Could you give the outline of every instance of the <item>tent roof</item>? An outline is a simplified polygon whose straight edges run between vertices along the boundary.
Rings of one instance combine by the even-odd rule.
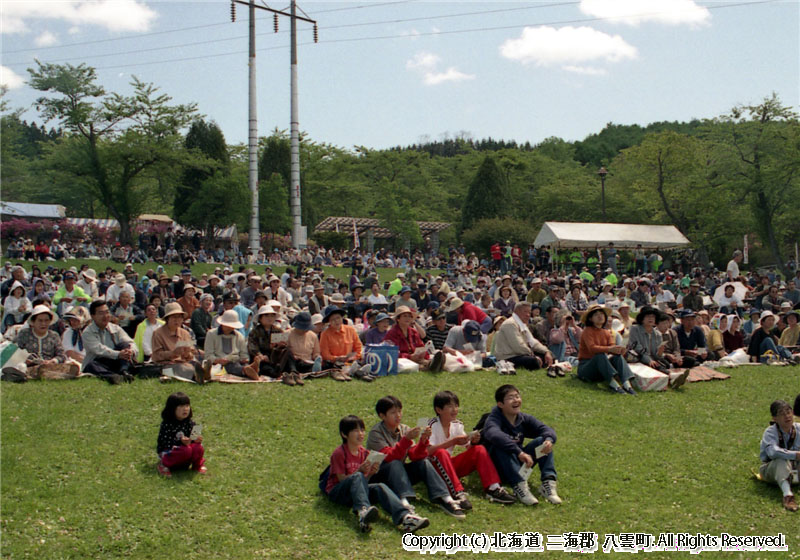
[[[616,248],[635,248],[637,244],[641,244],[643,248],[657,248],[664,249],[681,247],[691,243],[674,225],[656,225],[595,223],[545,222],[534,242],[535,246],[549,245],[561,248],[592,248],[613,242]]]
[[[0,214],[8,216],[14,216],[24,218],[34,218],[61,219],[65,217],[65,207],[61,205],[49,204],[19,203],[21,202],[0,202]]]

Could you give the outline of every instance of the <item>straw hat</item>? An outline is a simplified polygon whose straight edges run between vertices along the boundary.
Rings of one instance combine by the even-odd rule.
[[[407,306],[399,306],[395,311],[393,317],[396,321],[399,316],[407,313],[412,315],[413,316],[417,315],[414,311]]]
[[[273,315],[277,315],[277,313],[275,309],[270,305],[266,304],[261,306],[258,310],[257,315],[257,319],[261,317],[259,316],[271,314]]]
[[[583,324],[588,326],[589,324],[587,320],[592,314],[599,310],[603,312],[607,319],[611,315],[612,311],[611,309],[602,306],[596,305],[592,305],[585,311],[581,317],[581,321]]]
[[[180,304],[176,302],[168,303],[165,307],[165,312],[163,318],[164,319],[172,315],[181,314],[185,319],[186,314]]]
[[[114,276],[114,281],[119,287],[123,286],[127,283],[127,279],[123,274],[119,273]]]
[[[231,328],[238,329],[243,328],[243,326],[239,319],[238,313],[232,309],[226,311],[219,317],[218,321],[219,325],[226,326]]]

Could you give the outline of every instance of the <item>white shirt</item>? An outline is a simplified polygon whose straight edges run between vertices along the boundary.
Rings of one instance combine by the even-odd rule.
[[[376,305],[382,305],[380,304],[388,305],[388,301],[384,295],[379,293],[378,295],[370,294],[367,299],[371,304]]]
[[[143,335],[142,342],[142,347],[144,355],[148,356],[152,355],[152,339],[154,331],[162,325],[157,321],[153,324],[146,320],[146,326],[145,331]]]
[[[464,428],[463,423],[457,420],[451,422],[449,428],[449,437],[445,435],[443,427],[438,417],[432,421],[430,425],[432,430],[429,440],[430,445],[439,445],[454,437],[466,435]],[[453,445],[444,449],[451,455],[455,446]]]
[[[106,292],[105,299],[108,302],[115,302],[119,301],[119,296],[122,291],[128,292],[133,300],[135,297],[135,292],[132,286],[127,283],[121,288],[115,283],[112,283],[108,288]]]

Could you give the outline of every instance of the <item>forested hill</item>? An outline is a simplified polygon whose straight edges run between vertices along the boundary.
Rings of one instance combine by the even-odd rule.
[[[800,212],[800,124],[797,113],[773,94],[754,106],[735,106],[727,113],[688,122],[659,122],[641,126],[608,123],[602,130],[574,143],[553,136],[535,145],[510,139],[470,139],[465,132],[459,137],[382,150],[365,147],[342,148],[301,136],[302,220],[312,234],[315,225],[330,215],[377,218],[413,245],[423,242],[414,221],[443,221],[454,225],[443,232],[443,242],[459,240],[479,251],[500,237],[528,244],[545,220],[673,224],[720,263],[751,233],[752,254],[762,253],[764,261],[785,263],[793,251]],[[4,200],[64,204],[70,217],[115,217],[122,225],[122,239],[130,238],[132,221],[141,213],[167,213],[186,225],[209,231],[235,223],[246,232],[251,198],[248,190],[246,146],[228,144],[211,117],[200,117],[194,104],[178,105],[152,85],[133,80],[134,96],[130,98],[99,89],[94,68],[42,64],[32,75],[31,86],[50,93],[36,103],[48,128],[23,122],[18,111],[3,106],[0,174]],[[287,131],[275,130],[259,143],[259,194],[261,231],[284,235],[289,229],[289,141]],[[604,190],[597,172],[601,165],[608,169]],[[77,101],[80,111],[72,111],[66,100]]]

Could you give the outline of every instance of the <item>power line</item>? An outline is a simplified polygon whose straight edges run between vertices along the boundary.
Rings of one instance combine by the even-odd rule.
[[[410,18],[343,24],[325,27],[326,31],[383,24],[398,23],[407,23],[417,21],[427,21],[476,15],[483,15],[545,8],[578,4],[578,1],[570,1],[519,7],[467,12]],[[195,46],[240,40],[243,36],[235,36],[226,38],[200,41],[133,50],[91,55],[88,58],[103,58],[111,56],[130,54],[136,54],[161,50]],[[51,59],[46,62],[52,63],[65,62],[72,60],[87,58],[83,56],[74,56],[57,59]],[[10,63],[6,62],[6,66],[13,67],[27,66],[29,62]],[[273,35],[273,32],[257,33],[257,36]],[[394,2],[390,3],[402,3],[414,0],[404,0],[404,2]],[[281,35],[289,31],[280,31]]]
[[[622,19],[619,15],[614,17],[600,17],[566,20],[508,25],[504,26],[484,27],[445,31],[418,32],[414,37],[423,36],[450,35],[456,34],[515,29],[534,26],[551,25],[563,25]],[[166,63],[181,62],[204,59],[216,58],[235,55],[244,52],[240,50],[230,52],[155,61],[116,65],[94,68],[99,70],[117,69]],[[402,34],[335,39],[320,40],[319,43],[335,43],[358,42],[373,40],[383,40],[409,37],[408,33]],[[713,10],[771,3],[778,0],[753,0],[755,1],[709,6],[705,7],[709,10]],[[284,50],[286,46],[259,48],[258,52],[277,50]],[[662,14],[662,11],[644,14],[637,14],[629,17],[639,17]],[[313,45],[313,41],[298,44],[301,45]],[[20,65],[25,63],[7,64],[9,66]]]
[[[230,25],[230,22],[225,22],[177,28],[166,30],[143,33],[124,37],[117,37],[84,41],[57,45],[10,50],[3,51],[6,54],[13,54],[25,52],[67,48],[70,47],[142,38],[185,31],[190,31]],[[315,13],[325,13],[370,8],[396,4],[403,4],[413,2],[418,0],[398,0],[396,1],[378,3],[324,10]],[[259,19],[273,19],[271,17]]]

